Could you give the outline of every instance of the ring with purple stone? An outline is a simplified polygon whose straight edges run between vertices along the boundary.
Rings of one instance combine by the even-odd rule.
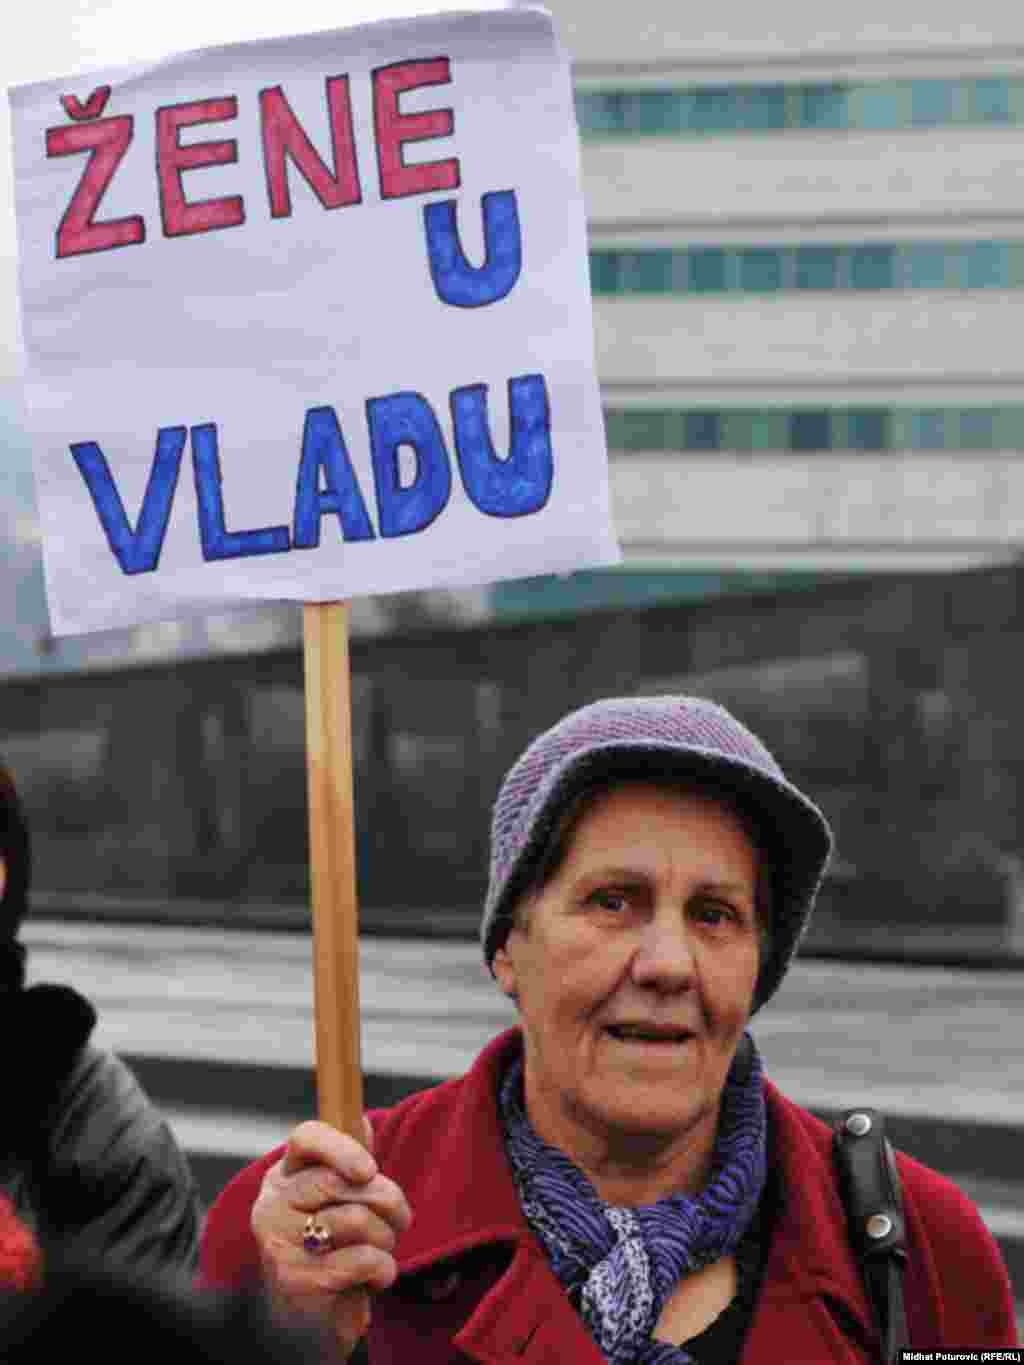
[[[329,1228],[315,1220],[312,1214],[307,1217],[304,1227],[302,1244],[305,1251],[312,1255],[322,1255],[334,1250],[333,1236]]]

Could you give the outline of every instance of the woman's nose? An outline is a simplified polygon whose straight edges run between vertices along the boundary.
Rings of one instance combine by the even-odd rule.
[[[695,973],[695,962],[688,924],[678,910],[671,913],[654,915],[642,929],[632,966],[632,974],[636,984],[651,986],[661,989],[679,989],[689,984]]]

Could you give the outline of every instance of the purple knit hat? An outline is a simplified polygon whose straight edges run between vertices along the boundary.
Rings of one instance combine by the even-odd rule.
[[[691,782],[723,796],[753,819],[773,869],[770,949],[761,965],[753,1006],[755,1011],[777,990],[806,927],[832,850],[832,834],[823,814],[786,777],[766,747],[722,706],[697,697],[664,697],[603,699],[574,712],[534,740],[509,771],[497,796],[492,819],[490,878],[480,934],[488,967],[509,933],[514,905],[528,886],[568,803],[588,782],[617,778]]]

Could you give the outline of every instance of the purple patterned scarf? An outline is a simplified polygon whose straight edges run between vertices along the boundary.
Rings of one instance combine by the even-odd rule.
[[[651,1335],[666,1301],[683,1276],[735,1252],[756,1211],[766,1177],[766,1122],[761,1059],[749,1035],[749,1065],[734,1061],[723,1090],[721,1114],[710,1181],[700,1196],[674,1195],[647,1206],[621,1208],[603,1203],[585,1175],[564,1153],[546,1144],[534,1131],[525,1113],[522,1056],[516,1057],[499,1086],[499,1107],[507,1151],[525,1217],[547,1252],[555,1274],[579,1310],[595,1341],[612,1365],[685,1365],[693,1359],[683,1348],[653,1341]]]

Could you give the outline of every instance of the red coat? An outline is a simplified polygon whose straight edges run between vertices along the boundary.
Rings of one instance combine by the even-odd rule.
[[[509,1030],[487,1046],[467,1074],[372,1114],[377,1162],[404,1189],[415,1217],[396,1250],[401,1275],[392,1289],[375,1297],[369,1343],[371,1365],[464,1365],[467,1360],[493,1365],[602,1365],[604,1358],[562,1290],[521,1211],[502,1142],[496,1103],[497,1082],[510,1049],[520,1045],[519,1030]],[[771,1155],[784,1193],[742,1365],[861,1365],[873,1359],[874,1324],[846,1233],[845,1218],[832,1175],[831,1132],[826,1126],[766,1083]],[[911,1343],[917,1349],[1011,1346],[1017,1342],[1011,1289],[1000,1253],[974,1207],[950,1181],[902,1154],[897,1158],[904,1190],[909,1254],[905,1295]],[[211,1287],[240,1287],[259,1280],[259,1258],[248,1222],[263,1174],[284,1149],[278,1149],[241,1172],[222,1192],[209,1214],[201,1254],[202,1280]]]

